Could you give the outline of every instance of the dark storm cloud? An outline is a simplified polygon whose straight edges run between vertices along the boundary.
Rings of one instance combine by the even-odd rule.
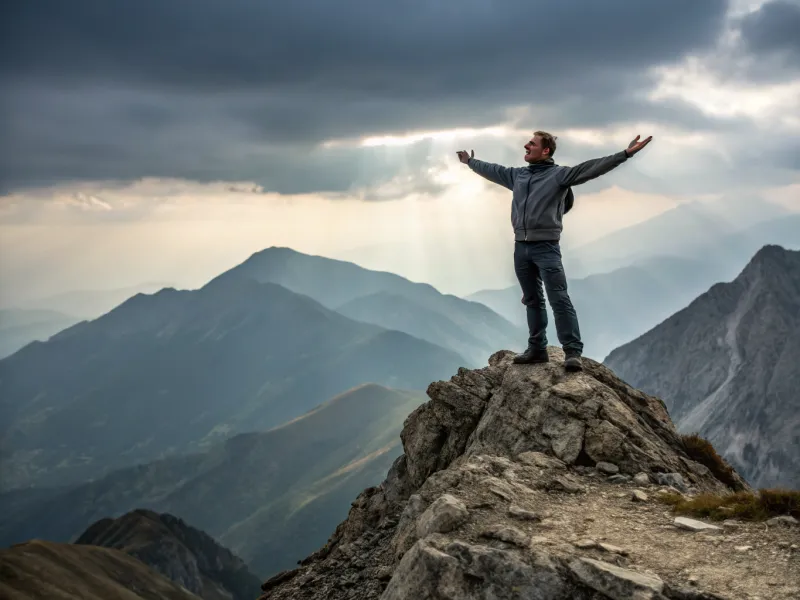
[[[727,6],[725,0],[638,1],[622,0],[559,2],[508,0],[504,2],[401,0],[387,5],[373,0],[319,1],[104,0],[8,2],[3,10],[4,58],[0,59],[3,113],[0,182],[9,187],[74,179],[124,179],[142,176],[176,176],[202,180],[255,180],[270,190],[289,192],[339,190],[404,174],[397,153],[360,149],[319,149],[318,143],[329,139],[429,129],[487,126],[503,120],[506,108],[529,104],[540,105],[553,123],[585,126],[638,116],[657,120],[662,109],[633,96],[647,86],[646,69],[712,45],[718,36]],[[668,119],[705,120],[688,109],[664,112]]]
[[[800,2],[796,1],[779,0],[766,3],[757,10],[742,19],[741,28],[742,38],[747,49],[753,53],[775,55],[788,59],[796,69],[800,66]]]

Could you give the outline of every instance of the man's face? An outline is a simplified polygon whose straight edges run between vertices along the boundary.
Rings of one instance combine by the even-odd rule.
[[[550,150],[549,149],[543,150],[540,136],[534,136],[524,147],[526,151],[524,158],[525,161],[531,163],[548,158]]]

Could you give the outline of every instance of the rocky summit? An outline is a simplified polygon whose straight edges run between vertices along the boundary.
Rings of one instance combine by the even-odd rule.
[[[550,347],[550,364],[513,365],[511,351],[495,352],[484,369],[461,369],[448,381],[432,382],[427,391],[429,400],[407,417],[401,436],[404,450],[380,485],[366,489],[353,502],[347,518],[336,529],[325,546],[262,584],[262,600],[305,599],[591,600],[786,599],[800,595],[800,530],[788,519],[756,524],[727,521],[719,525],[677,517],[656,497],[665,491],[687,495],[732,491],[704,466],[690,459],[662,401],[626,385],[605,366],[586,358],[583,373],[565,373],[562,351]],[[731,483],[739,490],[751,489],[737,474]]]

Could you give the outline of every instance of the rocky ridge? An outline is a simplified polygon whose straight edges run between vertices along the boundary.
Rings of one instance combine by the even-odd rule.
[[[653,497],[664,490],[689,494],[731,491],[704,466],[690,459],[662,401],[629,387],[604,366],[586,358],[584,373],[565,374],[560,350],[549,348],[552,362],[544,365],[512,365],[510,351],[492,354],[487,367],[474,370],[461,369],[448,381],[436,381],[428,387],[429,400],[407,418],[401,437],[405,453],[395,461],[382,484],[364,490],[324,547],[263,584],[263,599],[429,599],[650,600],[791,598],[800,593],[799,528],[780,521],[768,526],[731,522],[694,532],[702,523],[678,520]],[[749,491],[747,484],[737,476],[735,486]]]
[[[797,359],[800,348],[800,251],[787,250],[779,246],[767,245],[757,252],[733,281],[716,284],[690,304],[639,337],[613,351],[603,362],[628,383],[664,400],[678,430],[685,433],[697,432],[712,443],[718,452],[755,488],[781,487],[800,488],[800,365]]]
[[[201,598],[150,568],[135,558],[119,550],[94,546],[57,543],[35,539],[28,542],[0,549],[0,597],[4,600],[172,600],[201,600]]]
[[[75,544],[112,548],[125,552],[183,588],[206,600],[250,600],[258,594],[258,578],[248,570],[247,566],[241,559],[204,532],[188,525],[182,520],[170,514],[161,514],[145,509],[137,509],[115,519],[105,518],[94,523],[76,540]]]

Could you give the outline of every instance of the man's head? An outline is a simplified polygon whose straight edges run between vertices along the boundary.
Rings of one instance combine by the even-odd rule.
[[[542,131],[536,131],[531,139],[524,146],[526,152],[524,160],[529,163],[534,163],[552,157],[556,150],[556,137],[549,133]]]

